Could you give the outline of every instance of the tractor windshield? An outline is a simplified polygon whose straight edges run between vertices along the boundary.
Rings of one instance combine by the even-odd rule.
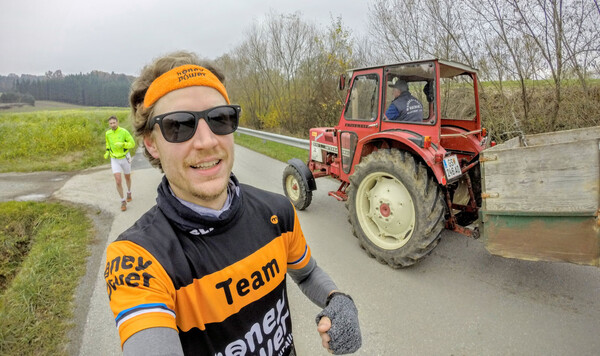
[[[390,66],[386,68],[386,78],[387,84],[385,96],[386,112],[384,120],[393,121],[395,120],[423,124],[435,124],[437,116],[435,62],[419,62]],[[440,72],[439,92],[440,96],[439,100],[440,110],[442,120],[467,120],[471,121],[476,119],[476,106],[474,82],[471,74],[472,70],[459,64],[450,64],[447,62],[439,64]],[[404,108],[417,107],[418,114],[413,114],[407,119],[401,115],[396,117],[392,116],[396,111],[400,112]],[[408,100],[416,105],[407,104]],[[397,106],[396,110],[390,107]]]
[[[344,114],[347,120],[374,121],[377,117],[379,85],[379,79],[377,74],[368,74],[364,75],[359,75],[355,78]]]
[[[413,63],[391,66],[386,69],[386,82],[387,80],[385,103],[385,113],[384,120],[391,121],[400,121],[405,123],[430,124],[434,124],[435,100],[435,69],[433,61],[424,63]]]

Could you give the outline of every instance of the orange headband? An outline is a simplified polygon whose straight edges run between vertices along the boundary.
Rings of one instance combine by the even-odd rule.
[[[211,87],[219,91],[226,100],[229,105],[230,102],[225,87],[217,77],[209,70],[200,66],[188,64],[174,68],[166,72],[154,80],[149,87],[145,95],[144,102],[144,107],[148,108],[166,94],[172,91],[183,88],[193,86],[204,86]]]

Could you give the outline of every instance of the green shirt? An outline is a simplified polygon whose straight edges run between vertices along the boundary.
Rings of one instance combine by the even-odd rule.
[[[109,129],[105,134],[106,144],[106,150],[109,151],[111,157],[119,159],[125,157],[128,150],[135,147],[135,142],[133,138],[129,132],[125,129],[118,126],[116,130]],[[115,144],[120,142],[123,143],[122,147],[117,147]]]

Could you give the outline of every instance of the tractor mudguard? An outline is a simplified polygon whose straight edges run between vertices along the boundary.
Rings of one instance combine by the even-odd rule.
[[[295,168],[299,172],[307,187],[312,191],[317,190],[315,179],[307,165],[304,162],[297,158],[291,158],[287,163]]]

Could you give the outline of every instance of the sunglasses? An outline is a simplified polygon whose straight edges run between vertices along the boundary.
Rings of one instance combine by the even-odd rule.
[[[153,117],[148,124],[149,129],[153,127],[157,122],[165,140],[172,143],[181,143],[186,141],[193,137],[196,131],[199,119],[204,119],[212,132],[217,135],[226,135],[234,132],[238,126],[241,109],[240,105],[225,105],[214,107],[204,111],[176,111],[163,114]]]

